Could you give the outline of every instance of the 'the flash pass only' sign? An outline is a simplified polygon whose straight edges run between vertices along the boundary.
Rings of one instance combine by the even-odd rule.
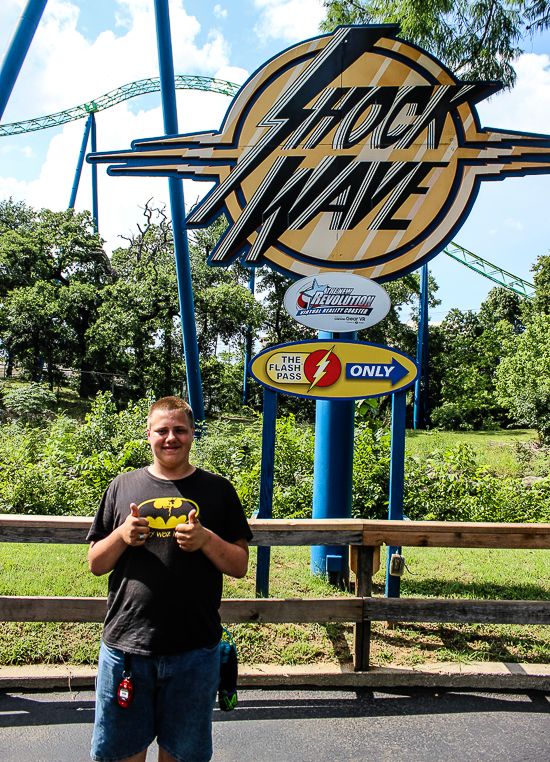
[[[304,325],[324,331],[339,332],[352,332],[377,324],[385,317],[391,306],[390,298],[384,289],[374,281],[348,273],[330,272],[316,277],[304,278],[292,284],[287,290],[284,301],[286,311],[296,320]]]
[[[357,342],[316,340],[308,342],[295,342],[270,348],[253,358],[249,365],[250,374],[261,384],[276,391],[290,395],[313,399],[356,399],[383,396],[408,388],[416,379],[418,372],[417,364],[405,354],[392,348],[365,342]]]
[[[336,270],[359,274],[382,282],[420,267],[444,247],[466,218],[482,180],[550,170],[550,137],[480,127],[474,104],[498,91],[502,84],[460,81],[429,53],[397,38],[397,25],[341,26],[333,33],[302,42],[277,55],[252,75],[236,96],[219,131],[134,141],[129,151],[89,155],[90,162],[108,162],[110,175],[170,176],[215,182],[215,186],[187,217],[188,227],[204,227],[224,213],[229,226],[210,255],[209,264],[224,266],[241,256],[248,266],[268,265],[295,278]]]

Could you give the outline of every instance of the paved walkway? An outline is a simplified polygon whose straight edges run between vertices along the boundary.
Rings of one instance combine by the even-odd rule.
[[[379,762],[543,762],[550,760],[550,691],[506,692],[479,692],[429,688],[375,689],[361,688],[354,690],[241,690],[238,709],[226,715],[216,710],[214,718],[214,762],[363,762],[370,759]],[[4,762],[83,762],[87,760],[93,719],[93,692],[20,692],[0,691],[0,759]],[[157,759],[152,749],[147,762]]]

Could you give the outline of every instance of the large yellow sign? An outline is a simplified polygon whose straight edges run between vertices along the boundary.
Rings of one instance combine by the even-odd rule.
[[[382,282],[417,269],[440,251],[466,219],[482,179],[501,179],[510,175],[550,171],[550,136],[480,128],[475,104],[500,89],[500,83],[460,81],[428,52],[397,38],[397,25],[348,26],[293,46],[265,64],[244,84],[230,107],[220,131],[133,141],[131,150],[91,155],[90,162],[110,162],[109,174],[185,177],[214,182],[216,187],[189,213],[188,227],[204,227],[223,213],[230,224],[210,255],[209,264],[226,266],[238,257],[252,267],[265,263],[295,278],[337,270],[361,275]]]
[[[263,385],[282,393],[313,399],[356,399],[383,396],[402,390],[413,384],[417,376],[417,365],[410,357],[395,349],[365,342],[350,342],[334,340],[319,340],[307,342],[296,342],[274,347],[264,351],[252,359],[249,368],[252,376]]]

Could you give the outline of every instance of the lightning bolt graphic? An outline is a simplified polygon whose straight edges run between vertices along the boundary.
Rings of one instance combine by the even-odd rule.
[[[332,352],[334,348],[334,344],[333,347],[327,351],[323,358],[317,363],[317,368],[314,374],[312,383],[308,390],[308,393],[313,389],[320,380],[325,376],[327,371],[327,367],[330,363],[329,357]]]

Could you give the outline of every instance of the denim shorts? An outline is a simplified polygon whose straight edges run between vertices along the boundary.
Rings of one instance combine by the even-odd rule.
[[[96,711],[91,753],[91,758],[99,762],[119,762],[140,753],[149,746],[156,737],[158,745],[178,762],[208,762],[212,755],[212,714],[220,677],[219,643],[212,647],[165,656],[147,656],[131,655],[131,678],[134,690],[134,699],[129,707],[123,708],[118,704],[117,693],[124,669],[124,653],[101,643],[96,690]]]

